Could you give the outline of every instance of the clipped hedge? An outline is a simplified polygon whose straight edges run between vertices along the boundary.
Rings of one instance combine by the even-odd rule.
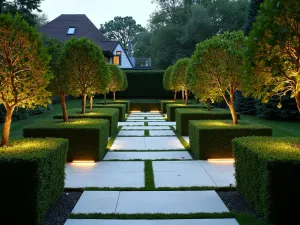
[[[71,162],[75,160],[91,160],[98,161],[103,159],[105,155],[106,151],[106,147],[108,142],[108,136],[109,124],[107,120],[99,119],[81,119],[79,120],[70,120],[69,122],[57,121],[59,120],[51,121],[44,121],[34,125],[28,126],[23,129],[23,133],[24,137],[28,137],[41,138],[50,137],[65,138],[69,140],[69,150],[67,156],[67,161]]]
[[[131,102],[131,111],[140,111],[145,112],[156,111],[160,111],[160,103],[156,102],[148,102],[144,101],[146,102]]]
[[[105,104],[125,104],[126,106],[126,112],[129,113],[131,108],[130,101],[128,100],[118,100],[112,101],[114,100],[107,100],[107,103]],[[103,105],[104,103],[104,101],[100,101],[95,104],[99,104]]]
[[[109,135],[112,136],[117,133],[118,123],[119,114],[119,110],[118,109],[110,108],[106,108],[108,109],[103,108],[87,109],[85,114],[81,114],[81,108],[77,108],[69,110],[68,109],[68,113],[69,119],[82,119],[86,118],[95,119],[107,119],[109,122]],[[63,118],[62,114],[58,114],[60,115],[56,115],[52,118],[57,119],[61,119]]]
[[[232,124],[232,120],[191,120],[189,123],[189,128],[190,146],[191,150],[196,158],[205,160],[211,158],[233,158],[232,147],[232,139],[237,137],[250,136],[272,136],[272,128],[267,126],[243,121],[239,121],[239,124],[235,125]]]
[[[28,225],[39,225],[48,210],[62,194],[64,189],[65,167],[66,156],[68,149],[68,141],[64,139],[48,139],[22,139],[9,141],[12,146],[5,148],[0,148],[0,178],[2,182],[0,186],[1,198],[0,224],[8,224],[13,225],[17,224]]]
[[[94,107],[92,108],[115,108],[119,110],[119,116],[118,120],[119,122],[123,122],[127,119],[125,119],[126,109],[126,104],[114,104],[104,105],[96,104],[92,106]]]
[[[300,181],[299,177],[300,171],[300,138],[282,137],[278,138],[262,137],[246,137],[233,139],[233,149],[236,160],[235,165],[235,174],[237,185],[237,189],[254,208],[259,213],[276,224],[296,224],[299,220],[300,204],[299,206],[300,196]]]
[[[177,101],[171,100],[161,100],[160,103],[160,109],[161,113],[166,113],[167,111],[166,107],[168,103],[169,104],[178,104],[182,103],[182,100],[175,100]]]
[[[164,90],[163,85],[163,79],[164,71],[146,70],[125,70],[126,75],[128,80],[128,87],[126,91],[119,92],[118,91],[117,96],[122,98],[159,98],[157,99],[166,98],[172,98],[173,96],[173,92]]]
[[[207,109],[207,106],[206,106],[202,104],[193,104],[189,105],[181,104],[167,104],[166,108],[167,110],[167,115],[168,121],[175,121],[175,110],[178,108],[198,108]]]
[[[178,134],[182,136],[188,136],[189,134],[189,121],[192,120],[222,120],[231,119],[232,117],[230,111],[221,109],[213,109],[210,111],[204,109],[186,108],[179,108],[175,110],[176,129]],[[238,118],[240,118],[240,114],[237,114]]]

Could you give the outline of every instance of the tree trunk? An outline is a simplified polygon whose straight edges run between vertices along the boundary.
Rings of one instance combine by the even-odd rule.
[[[82,97],[82,112],[80,113],[85,114],[86,110],[85,108],[86,106],[86,99],[87,95],[85,94],[83,94]]]
[[[113,99],[115,102],[116,98],[116,94],[114,90],[113,95]]]
[[[211,112],[211,100],[209,99],[207,100],[208,108],[207,106],[209,112],[210,110]]]
[[[230,103],[228,105],[230,109],[233,121],[233,124],[238,124],[238,120],[236,111],[234,105],[234,94],[230,94]]]
[[[64,92],[60,92],[60,100],[63,114],[63,118],[64,122],[67,122],[68,120],[68,116],[66,104],[65,97],[66,96]]]
[[[183,88],[182,90],[182,100],[184,104],[185,100],[184,102],[185,99],[185,93],[183,92],[185,92]]]
[[[296,98],[297,107],[300,114],[300,92],[298,92],[295,94],[295,100]]]
[[[14,107],[7,107],[6,110],[6,114],[5,121],[3,126],[3,130],[2,137],[1,147],[9,145],[8,144],[9,140],[9,136],[11,124],[13,112],[14,111]]]
[[[188,89],[186,89],[185,94],[186,95],[185,104],[188,105],[188,98],[189,92],[188,94]]]
[[[93,107],[93,96],[90,96],[89,101],[89,108],[92,109]]]
[[[176,101],[177,95],[177,91],[175,91],[174,94],[174,101]]]
[[[104,105],[108,104],[107,103],[107,97],[105,92],[104,94]]]

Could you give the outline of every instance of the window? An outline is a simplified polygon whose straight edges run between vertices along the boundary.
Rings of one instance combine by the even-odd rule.
[[[117,51],[116,54],[117,55],[121,55],[122,52],[121,51]]]
[[[114,56],[113,60],[113,64],[117,65],[121,65],[121,59],[119,55],[115,56]]]
[[[67,31],[67,35],[74,35],[76,30],[76,27],[69,27]]]

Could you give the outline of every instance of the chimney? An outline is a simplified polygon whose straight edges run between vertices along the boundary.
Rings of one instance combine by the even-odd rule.
[[[132,41],[130,40],[128,40],[128,50],[127,54],[128,52],[128,57],[132,57],[132,50],[133,52],[132,47]]]

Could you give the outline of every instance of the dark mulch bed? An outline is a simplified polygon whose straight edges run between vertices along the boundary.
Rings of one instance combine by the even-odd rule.
[[[63,194],[56,202],[48,211],[41,225],[64,225],[69,215],[75,206],[77,202],[82,194],[82,192],[64,192]]]
[[[217,191],[217,193],[227,207],[231,212],[248,213],[252,214],[257,216],[255,211],[249,207],[242,196],[236,191]]]

